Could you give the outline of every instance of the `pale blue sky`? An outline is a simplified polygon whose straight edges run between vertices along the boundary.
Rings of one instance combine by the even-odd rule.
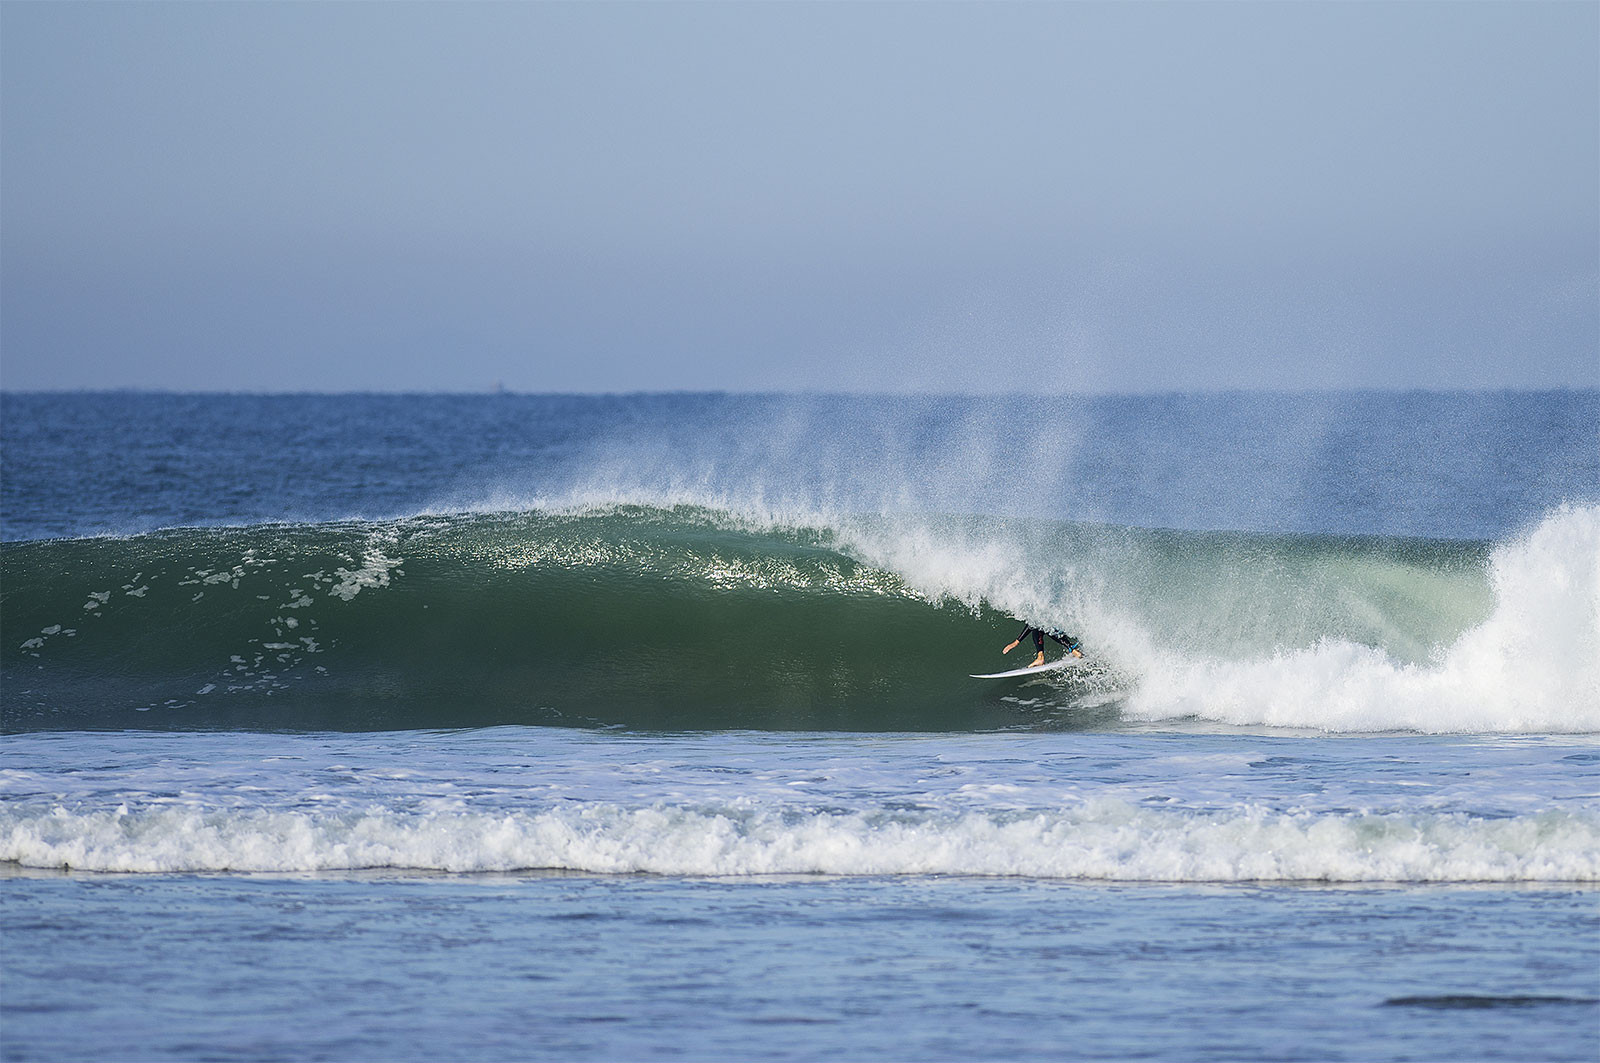
[[[1594,386],[1600,378],[1600,6],[1593,3],[534,4],[6,3],[0,6],[0,382],[6,388],[138,387],[210,390],[559,390],[756,389],[1104,392],[1225,388]]]

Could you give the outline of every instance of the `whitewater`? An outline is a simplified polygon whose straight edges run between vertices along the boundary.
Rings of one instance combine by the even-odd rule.
[[[1346,739],[1336,751],[1307,750],[1297,739],[1235,736],[1197,748],[1189,739],[1141,737],[1096,743],[1093,755],[1061,736],[1031,739],[1025,768],[1010,737],[974,736],[959,741],[887,736],[864,743],[801,736],[779,739],[747,732],[682,738],[669,744],[568,730],[534,735],[498,728],[422,735],[174,737],[77,736],[71,748],[95,767],[61,780],[35,770],[8,769],[2,780],[9,804],[0,815],[0,854],[24,865],[121,872],[314,871],[389,868],[459,872],[551,870],[713,876],[934,874],[1157,882],[1600,882],[1600,815],[1592,805],[1598,751],[1567,752],[1550,768],[1542,742],[1504,739],[1487,749],[1446,739],[1423,740],[1400,754],[1390,742]],[[10,757],[48,757],[61,740],[37,734],[12,741]]]

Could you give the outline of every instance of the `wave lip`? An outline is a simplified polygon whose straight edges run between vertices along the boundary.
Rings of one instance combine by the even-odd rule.
[[[152,808],[79,813],[61,807],[0,810],[0,860],[27,866],[122,872],[295,872],[384,868],[470,872],[552,869],[600,873],[739,877],[789,874],[1019,876],[1058,879],[1161,882],[1600,882],[1600,817],[1591,812],[1548,811],[1513,818],[1483,818],[1461,813],[1300,813],[1247,809],[1201,813],[1145,808],[1118,799],[1098,798],[1068,809],[946,812],[918,811],[830,811],[739,802],[720,806],[594,802],[535,811],[472,812],[241,810]]]

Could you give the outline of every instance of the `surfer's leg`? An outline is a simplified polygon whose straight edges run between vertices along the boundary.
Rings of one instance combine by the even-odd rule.
[[[1081,657],[1081,644],[1079,639],[1074,636],[1062,634],[1052,631],[1050,636],[1061,645],[1068,654],[1074,654]]]
[[[1036,629],[1033,633],[1033,640],[1036,647],[1037,655],[1033,663],[1034,667],[1044,663],[1044,634]]]

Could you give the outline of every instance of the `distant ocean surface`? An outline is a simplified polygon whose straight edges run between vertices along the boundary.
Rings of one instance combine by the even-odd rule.
[[[1004,1058],[1593,1060],[1600,1051],[1600,391],[1596,392],[1245,394],[1043,399],[792,396],[215,396],[120,393],[0,395],[0,1053],[6,1059]],[[1076,634],[1087,659],[1062,671],[1010,681],[969,678],[1027,662],[1000,652],[1026,621]]]

